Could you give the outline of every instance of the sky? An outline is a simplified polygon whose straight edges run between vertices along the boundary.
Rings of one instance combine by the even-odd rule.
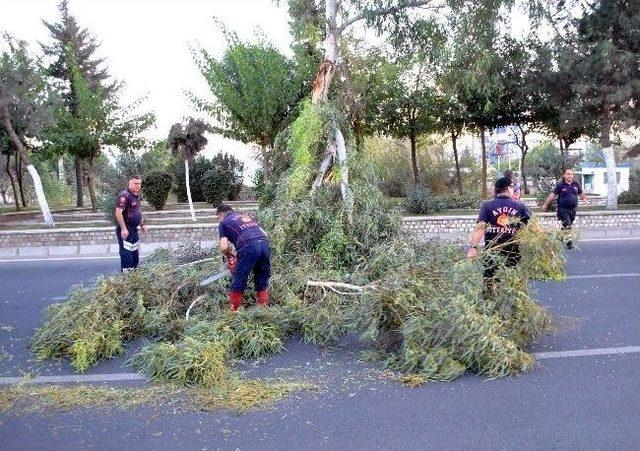
[[[107,59],[106,64],[112,76],[125,82],[122,98],[124,104],[146,96],[140,111],[153,111],[157,119],[155,128],[149,132],[149,138],[165,139],[171,125],[187,116],[210,118],[192,108],[184,91],[189,91],[206,98],[211,99],[206,83],[193,62],[190,48],[201,46],[217,57],[222,56],[226,48],[224,37],[214,23],[215,16],[244,40],[252,40],[258,29],[284,53],[289,53],[290,39],[286,1],[259,0],[69,0],[69,9],[82,27],[87,27],[102,45],[96,54]],[[58,22],[58,0],[0,0],[0,33],[8,32],[15,37],[28,42],[32,51],[40,52],[39,42],[50,43],[50,35],[41,21]],[[208,157],[223,150],[245,162],[246,182],[257,167],[254,147],[217,136],[209,136],[209,144],[203,153]]]

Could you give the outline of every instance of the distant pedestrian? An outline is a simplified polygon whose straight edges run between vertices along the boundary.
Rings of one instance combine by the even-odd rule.
[[[517,180],[517,177],[516,177],[514,172],[510,169],[509,169],[504,172],[504,176],[508,178],[512,181],[513,193],[512,199],[516,200],[520,200],[521,198],[521,187]]]
[[[578,198],[584,201],[588,201],[588,197],[584,193],[579,183],[574,180],[574,174],[572,169],[567,168],[564,172],[561,180],[556,185],[554,189],[545,200],[541,207],[543,211],[547,210],[549,205],[557,198],[557,217],[562,225],[562,230],[571,230],[576,214],[578,203]],[[573,246],[573,242],[569,240],[566,245],[570,250]]]
[[[139,259],[139,242],[138,226],[146,233],[146,228],[143,221],[142,213],[139,196],[142,184],[142,180],[139,175],[131,176],[128,182],[128,188],[119,193],[116,203],[115,216],[117,223],[116,230],[116,234],[119,246],[119,251],[121,263],[121,272],[128,272],[138,267]]]
[[[521,255],[516,236],[522,225],[527,223],[531,217],[531,211],[520,201],[513,199],[513,183],[509,177],[501,177],[494,183],[495,198],[482,204],[478,217],[476,227],[471,238],[471,247],[468,252],[467,257],[472,258],[477,256],[478,245],[484,237],[485,251],[493,249],[500,255],[506,258],[505,265],[514,266],[520,262]],[[488,254],[484,257],[484,276],[486,285],[491,285],[497,268],[497,261]]]

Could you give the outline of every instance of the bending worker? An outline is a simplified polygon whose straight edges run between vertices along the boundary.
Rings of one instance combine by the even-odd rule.
[[[271,268],[270,258],[271,260],[269,240],[267,235],[253,215],[246,213],[234,212],[229,205],[223,204],[218,207],[217,212],[219,220],[219,245],[221,253],[228,259],[237,257],[236,265],[229,265],[232,273],[232,283],[229,298],[231,309],[235,311],[239,308],[242,302],[243,294],[247,286],[249,274],[253,272],[258,305],[265,306],[269,305],[269,297],[268,286]],[[233,249],[235,248],[236,256]]]
[[[119,252],[121,263],[121,271],[126,272],[131,271],[138,267],[139,259],[139,242],[138,225],[146,233],[146,228],[143,222],[142,213],[139,196],[141,191],[142,181],[139,175],[129,177],[128,188],[119,193],[116,202],[116,206],[114,215],[117,222],[116,230],[116,234],[119,246]]]
[[[520,260],[521,254],[515,238],[520,226],[527,223],[531,217],[529,209],[520,201],[512,199],[513,193],[513,187],[512,180],[508,177],[501,177],[495,181],[495,198],[482,204],[477,221],[477,225],[471,237],[471,247],[467,254],[470,259],[476,256],[479,243],[484,236],[485,250],[493,248],[501,255],[506,257],[506,266],[515,266]],[[485,267],[484,275],[485,281],[491,282],[497,268],[496,262],[486,258],[484,263]]]

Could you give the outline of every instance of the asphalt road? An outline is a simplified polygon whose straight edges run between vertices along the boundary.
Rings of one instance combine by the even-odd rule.
[[[380,367],[357,362],[357,344],[347,339],[338,348],[326,351],[291,341],[287,351],[260,364],[243,367],[249,375],[295,377],[323,383],[324,391],[298,394],[269,409],[239,415],[232,412],[187,412],[158,407],[129,410],[85,408],[63,413],[8,415],[0,420],[0,450],[48,449],[243,449],[344,449],[357,450],[380,449],[452,449],[522,450],[563,449],[637,450],[640,446],[640,364],[637,350],[619,355],[620,348],[640,345],[640,240],[587,241],[569,254],[568,272],[572,279],[562,283],[537,283],[537,298],[560,319],[561,327],[556,334],[542,338],[532,351],[541,352],[592,350],[592,354],[540,359],[533,372],[499,380],[486,380],[471,374],[449,383],[433,383],[413,390],[382,377]],[[0,326],[0,343],[13,358],[0,362],[0,376],[18,376],[27,372],[39,374],[73,374],[66,363],[39,364],[28,360],[27,341],[41,320],[41,310],[55,298],[63,297],[69,285],[114,271],[118,260],[97,260],[0,263]],[[130,372],[124,358],[102,363],[87,374]]]

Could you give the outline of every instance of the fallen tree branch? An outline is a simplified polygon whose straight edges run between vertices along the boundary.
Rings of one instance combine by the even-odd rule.
[[[201,295],[197,297],[196,297],[192,303],[190,305],[186,312],[186,316],[185,319],[188,320],[189,320],[190,313],[192,309],[195,305],[196,303],[205,298],[206,298],[206,295]]]
[[[363,287],[346,283],[334,282],[316,281],[308,280],[306,284],[309,287],[320,287],[324,289],[329,289],[339,294],[348,295],[352,295],[363,294],[367,287]],[[352,290],[349,292],[341,291],[340,289],[347,290]]]

